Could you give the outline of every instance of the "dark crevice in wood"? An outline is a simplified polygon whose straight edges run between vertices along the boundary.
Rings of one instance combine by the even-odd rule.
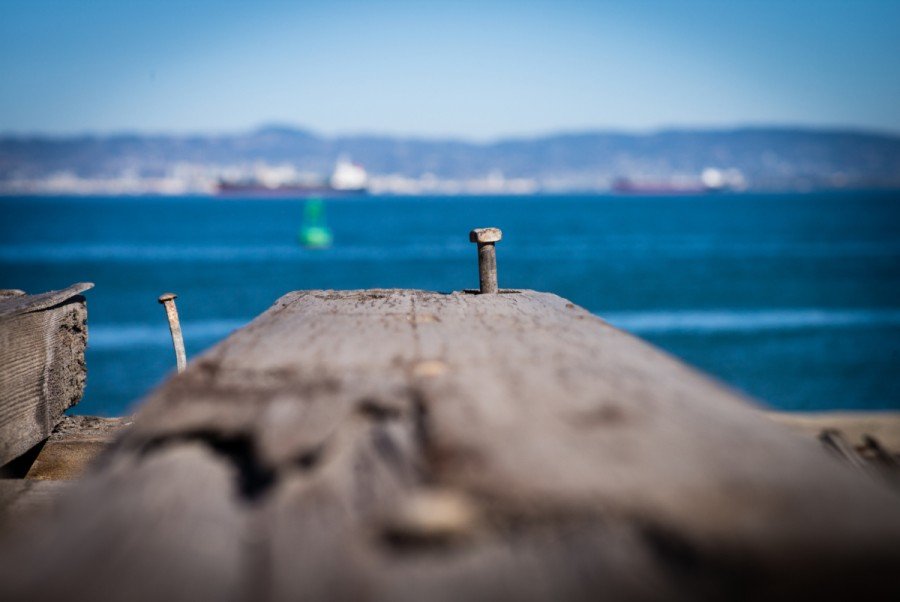
[[[238,472],[238,485],[240,494],[248,501],[253,501],[259,498],[268,491],[275,481],[274,471],[262,465],[256,456],[254,443],[249,436],[238,436],[236,437],[208,437],[204,440],[217,454],[229,460]]]
[[[412,388],[410,392],[412,415],[413,436],[423,464],[423,481],[429,485],[436,480],[433,461],[435,453],[431,444],[428,420],[428,413],[425,395],[418,389]]]
[[[25,477],[37,458],[47,441],[45,439],[22,454],[4,465],[0,467],[0,478],[21,479]]]
[[[352,292],[340,291],[328,291],[314,295],[315,298],[326,301],[363,301],[390,298],[390,291],[380,292],[377,288],[370,291],[356,291]]]
[[[275,471],[265,465],[259,460],[252,437],[245,434],[225,435],[212,431],[197,431],[172,437],[161,438],[153,440],[143,446],[142,455],[148,455],[167,447],[192,442],[202,443],[218,456],[228,462],[236,471],[236,489],[241,498],[248,502],[255,502],[271,489],[276,479]],[[306,460],[310,467],[316,462],[316,455]],[[300,462],[301,466],[304,461],[301,456]]]
[[[399,408],[387,405],[374,398],[363,398],[357,405],[358,412],[364,416],[376,422],[380,422],[392,419],[397,419],[401,417],[401,412]]]
[[[445,552],[458,547],[461,538],[445,533],[419,533],[388,527],[381,532],[381,541],[392,553],[400,555],[406,554],[417,555],[427,551],[438,552]]]
[[[863,438],[863,443],[866,450],[870,451],[873,456],[876,460],[884,465],[894,468],[900,468],[900,460],[885,449],[876,437],[864,433]]]
[[[302,469],[307,471],[312,469],[318,465],[323,457],[324,445],[319,445],[312,449],[303,452],[296,460],[295,464]]]
[[[696,592],[700,599],[726,599],[730,600],[757,599],[760,593],[758,589],[770,579],[748,554],[737,556],[720,551],[714,553],[700,549],[681,535],[662,525],[645,523],[639,527],[639,532],[648,549],[656,558],[659,564],[680,586],[676,588],[682,591]]]
[[[386,429],[382,428],[373,428],[371,432],[371,438],[373,447],[379,457],[386,461],[387,465],[396,470],[403,466],[404,462],[404,456],[394,440]]]
[[[838,429],[824,429],[818,437],[823,446],[832,456],[859,471],[868,475],[874,479],[883,481],[892,486],[900,486],[900,476],[896,462],[884,461],[883,456],[890,458],[873,437],[864,435],[864,446],[856,446],[850,443]]]
[[[648,544],[650,549],[662,560],[663,564],[681,573],[696,573],[701,569],[702,565],[701,555],[697,549],[683,538],[672,532],[658,525],[644,525],[641,531],[643,538]]]

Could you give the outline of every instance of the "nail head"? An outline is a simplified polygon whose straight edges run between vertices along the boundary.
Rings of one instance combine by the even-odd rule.
[[[166,301],[173,300],[177,298],[176,294],[170,292],[166,292],[159,296],[158,301],[161,304],[165,303]]]
[[[502,233],[499,228],[491,227],[486,228],[477,228],[472,230],[469,236],[470,242],[477,243],[491,243],[500,241],[502,238]]]

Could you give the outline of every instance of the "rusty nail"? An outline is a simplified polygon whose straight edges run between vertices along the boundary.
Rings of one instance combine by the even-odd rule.
[[[470,242],[477,243],[478,249],[480,287],[480,294],[492,294],[498,292],[496,254],[494,244],[502,239],[502,231],[498,228],[491,227],[487,228],[478,228],[471,231],[469,236]]]
[[[176,356],[177,369],[178,373],[182,373],[186,367],[186,356],[183,338],[176,306],[175,301],[177,296],[173,293],[164,293],[158,297],[158,302],[164,305],[165,307]]]

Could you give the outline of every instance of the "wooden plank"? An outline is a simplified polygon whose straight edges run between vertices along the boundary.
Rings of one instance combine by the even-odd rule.
[[[284,296],[269,311],[196,360],[147,399],[136,420],[62,508],[64,514],[24,540],[0,546],[0,590],[48,600],[65,590],[41,578],[50,571],[65,588],[77,585],[93,599],[120,599],[146,590],[173,600],[220,597],[224,584],[235,599],[439,600],[444,599],[648,599],[842,597],[859,591],[900,592],[900,502],[892,489],[824,454],[820,445],[770,421],[748,400],[559,297],[529,291],[492,295],[441,294],[418,291],[302,291]],[[116,571],[98,570],[113,557]],[[191,533],[190,555],[180,548]]]
[[[86,324],[87,314],[85,299],[77,294],[91,287],[91,283],[80,283],[63,290],[33,295],[16,295],[0,299],[0,465],[7,463],[48,437],[66,409],[77,403],[82,396],[86,374],[84,357],[87,335]]]
[[[65,416],[56,427],[42,448],[25,476],[26,479],[41,480],[71,480],[81,477],[88,467],[112,443],[115,436],[132,422],[132,418],[109,418],[86,416]]]

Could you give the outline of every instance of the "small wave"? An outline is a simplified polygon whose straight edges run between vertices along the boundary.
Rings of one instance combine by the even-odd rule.
[[[298,262],[379,260],[396,259],[439,259],[461,257],[471,252],[470,246],[462,243],[444,244],[425,244],[375,246],[374,245],[344,246],[321,250],[309,250],[297,245],[140,245],[132,244],[120,245],[98,244],[0,245],[0,262],[13,263],[79,263],[84,262],[135,263],[165,261],[170,262],[233,262],[294,261]]]
[[[88,348],[94,350],[105,350],[172,346],[171,336],[166,323],[162,323],[154,325],[134,323],[89,325],[88,336]],[[244,321],[232,320],[213,320],[182,323],[182,330],[187,345],[198,343],[207,345],[225,337],[234,331],[248,323],[249,319]]]
[[[900,326],[900,310],[838,310],[808,308],[802,309],[733,310],[729,309],[706,310],[613,312],[598,313],[601,317],[617,327],[636,334],[706,333],[734,332],[739,333],[834,328]],[[89,325],[89,348],[95,350],[108,350],[171,346],[171,337],[165,322],[153,325],[134,323]],[[248,323],[248,320],[208,320],[183,323],[182,328],[186,343],[208,345],[227,336]]]
[[[694,333],[743,332],[862,327],[900,326],[900,310],[836,310],[820,308],[791,309],[735,310],[730,309],[620,312],[600,313],[601,317],[619,328],[639,334]]]
[[[77,243],[55,244],[14,244],[0,245],[0,263],[73,263],[88,262],[133,263],[164,261],[169,262],[240,262],[287,261],[292,262],[412,260],[439,260],[469,257],[472,252],[471,246],[464,240],[443,239],[418,242],[387,244],[346,244],[323,250],[310,250],[294,244],[234,244],[230,245],[164,244],[87,244]],[[746,243],[699,240],[661,240],[644,237],[611,237],[604,238],[546,239],[540,245],[520,244],[512,240],[503,246],[505,257],[523,261],[565,259],[589,260],[619,256],[643,258],[660,256],[674,259],[797,258],[822,259],[844,258],[855,259],[900,257],[900,244],[885,242],[802,243],[798,242],[772,243],[763,242]]]

